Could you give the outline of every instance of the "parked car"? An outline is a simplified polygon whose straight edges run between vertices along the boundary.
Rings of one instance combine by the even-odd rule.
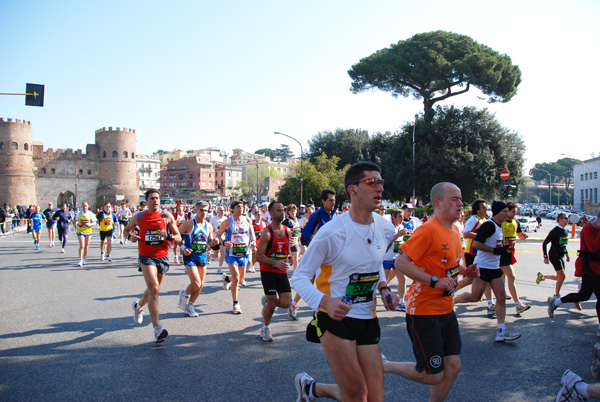
[[[522,232],[527,232],[532,231],[537,232],[538,228],[538,223],[536,219],[534,218],[528,217],[524,217],[518,219],[521,229]]]

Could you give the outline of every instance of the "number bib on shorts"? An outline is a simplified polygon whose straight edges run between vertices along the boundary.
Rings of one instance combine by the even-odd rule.
[[[346,295],[352,296],[351,300],[353,304],[358,303],[370,302],[373,301],[373,293],[379,281],[379,272],[374,272],[372,273],[354,274],[350,275],[348,284],[346,288]]]

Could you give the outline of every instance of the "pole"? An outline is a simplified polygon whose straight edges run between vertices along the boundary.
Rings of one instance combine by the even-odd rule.
[[[282,132],[274,132],[274,134],[281,135],[285,136],[292,139],[298,143],[301,149],[300,162],[300,204],[303,204],[303,166],[302,168],[303,160],[303,148],[301,143],[295,138],[289,135],[281,133]]]
[[[416,176],[415,165],[415,136],[416,126],[418,115],[419,114],[415,114],[415,119],[413,127],[412,149],[412,154],[413,172],[413,187],[412,198],[412,202],[416,204],[415,191]]]

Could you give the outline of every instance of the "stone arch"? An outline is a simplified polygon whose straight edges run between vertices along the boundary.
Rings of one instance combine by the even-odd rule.
[[[24,150],[27,151],[29,150],[29,146],[26,142],[24,145]]]
[[[114,158],[118,158],[118,153],[115,149],[115,151],[113,151],[112,156]]]
[[[12,142],[11,147],[12,150],[18,150],[18,143],[16,142]]]
[[[62,209],[62,205],[65,203],[70,206],[75,204],[76,201],[74,193],[68,190],[67,190],[60,193],[57,199],[57,207]]]
[[[128,153],[127,151],[123,151],[123,159],[127,159],[128,157]]]

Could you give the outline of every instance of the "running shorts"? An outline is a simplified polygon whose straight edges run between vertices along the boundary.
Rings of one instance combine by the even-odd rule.
[[[260,271],[262,285],[264,290],[264,295],[273,295],[285,293],[291,293],[291,287],[288,278],[287,273],[283,272],[281,273],[277,273],[268,271],[264,271]]]
[[[147,265],[156,266],[158,274],[164,274],[168,271],[170,266],[168,257],[157,258],[144,256],[140,255],[138,260],[139,264],[138,272],[142,272],[141,265]]]

